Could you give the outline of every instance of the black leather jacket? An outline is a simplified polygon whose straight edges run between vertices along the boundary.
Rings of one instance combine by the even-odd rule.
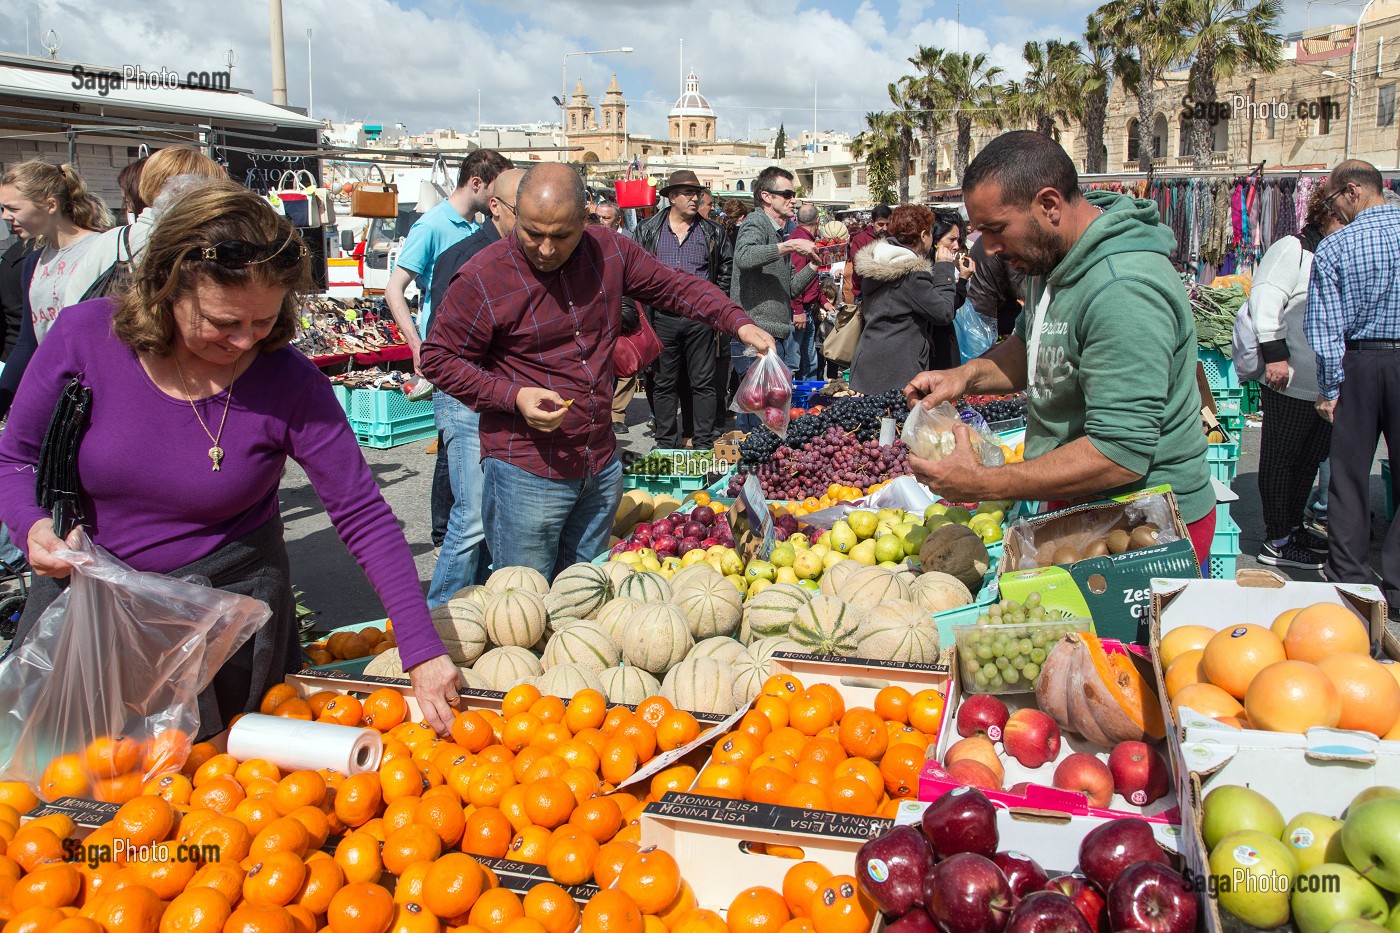
[[[707,272],[709,281],[727,294],[730,290],[733,256],[733,243],[721,228],[714,222],[698,215],[696,219],[705,237],[709,258]],[[657,243],[662,225],[668,223],[669,210],[660,211],[640,224],[635,233],[635,241],[653,256],[657,254]]]

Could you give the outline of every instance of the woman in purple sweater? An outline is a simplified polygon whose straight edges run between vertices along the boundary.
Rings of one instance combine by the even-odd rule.
[[[0,518],[12,531],[39,575],[16,640],[24,638],[72,568],[51,553],[61,546],[46,512],[36,504],[36,468],[48,423],[65,385],[76,376],[92,390],[92,415],[79,447],[78,470],[87,530],[95,542],[138,570],[177,575],[202,573],[217,587],[263,599],[273,607],[273,618],[220,670],[200,700],[201,732],[212,735],[235,713],[256,708],[265,689],[301,666],[278,498],[279,483],[288,456],[303,466],[339,534],[367,575],[395,623],[402,660],[429,723],[445,734],[461,680],[432,625],[406,539],[378,489],[328,382],[309,360],[286,344],[294,333],[299,293],[310,282],[308,253],[290,224],[257,195],[231,184],[213,181],[184,195],[158,224],[122,298],[74,304],[58,318],[20,385],[0,446]]]

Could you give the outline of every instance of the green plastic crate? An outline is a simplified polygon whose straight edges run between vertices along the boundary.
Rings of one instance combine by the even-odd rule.
[[[1239,388],[1240,384],[1236,375],[1232,359],[1219,351],[1198,346],[1198,358],[1204,370],[1209,384],[1213,392],[1219,389],[1228,388]]]
[[[1239,443],[1230,442],[1219,444],[1208,444],[1207,462],[1212,477],[1228,485],[1232,483],[1237,473],[1239,454]]]
[[[1256,382],[1250,382],[1243,384],[1244,396],[1241,407],[1242,414],[1247,415],[1256,413],[1261,410],[1261,399],[1260,384]]]
[[[434,418],[430,415],[410,423],[406,423],[394,426],[357,424],[352,422],[358,445],[377,449],[388,449],[414,442],[436,438],[437,430]]]

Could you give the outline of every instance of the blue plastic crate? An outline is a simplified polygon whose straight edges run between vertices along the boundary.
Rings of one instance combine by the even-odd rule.
[[[1210,579],[1234,580],[1236,572],[1237,555],[1210,555],[1205,576]]]
[[[382,389],[354,389],[349,392],[348,416],[353,423],[393,427],[425,416],[433,417],[432,397],[413,402],[402,391]]]
[[[1239,454],[1239,443],[1209,444],[1207,456],[1208,465],[1212,477],[1228,485],[1232,483],[1237,473]]]
[[[348,417],[349,411],[349,404],[350,390],[342,385],[333,383],[332,388],[333,394]]]
[[[826,384],[825,380],[808,380],[804,381],[795,381],[791,407],[796,408],[807,408],[812,399]]]
[[[437,434],[436,422],[430,413],[427,417],[421,416],[415,419],[406,419],[394,425],[358,423],[352,421],[351,426],[360,445],[377,449],[387,449],[422,440],[435,438]]]
[[[1210,550],[1210,556],[1238,555],[1240,551],[1239,545],[1241,530],[1234,520],[1228,517],[1222,523],[1217,516],[1217,522]]]
[[[1218,351],[1198,346],[1198,358],[1203,368],[1212,391],[1224,388],[1239,388],[1240,384],[1236,375],[1232,359]]]

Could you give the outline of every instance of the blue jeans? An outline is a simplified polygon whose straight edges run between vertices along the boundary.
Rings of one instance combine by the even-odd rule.
[[[1330,481],[1330,459],[1324,461],[1320,464],[1317,485],[1308,501],[1307,506],[1312,509],[1316,520],[1325,522],[1327,518],[1328,504],[1328,485]]]
[[[445,392],[439,391],[434,395],[434,414],[447,454],[449,480],[453,499],[446,532],[427,597],[429,608],[444,605],[455,593],[479,580],[479,570],[489,564],[490,558],[485,548],[485,531],[482,514],[483,477],[479,433],[480,415]]]
[[[807,312],[807,323],[801,330],[795,327],[789,341],[797,357],[796,364],[789,364],[794,374],[794,379],[803,381],[814,380],[820,378],[821,358],[818,352],[817,339],[821,310],[820,304],[814,304]]]
[[[7,526],[0,525],[0,560],[14,569],[20,570],[28,566],[23,553],[13,542]]]
[[[745,375],[756,358],[748,353],[748,346],[736,338],[731,338],[731,362],[741,385]],[[796,341],[792,337],[775,340],[777,354],[791,370],[795,370]],[[744,412],[738,412],[736,416],[736,429],[747,432],[754,430],[762,424],[758,416]]]
[[[598,473],[581,479],[551,479],[538,476],[502,460],[487,458],[483,463],[485,484],[484,513],[487,539],[495,560],[501,566],[530,566],[551,579],[557,571],[574,563],[590,561],[605,550],[622,494],[622,464],[616,457]]]

